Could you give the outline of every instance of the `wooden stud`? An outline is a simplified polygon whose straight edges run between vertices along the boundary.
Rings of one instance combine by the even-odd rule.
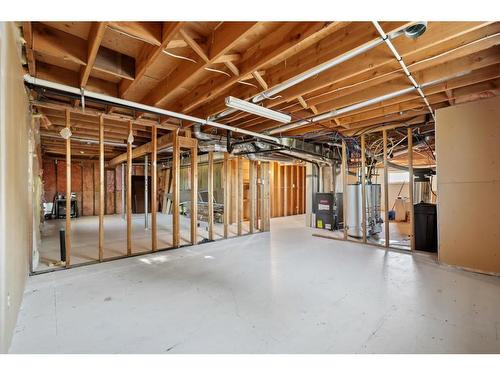
[[[67,268],[71,266],[71,139],[69,136],[66,140],[66,207],[65,234],[66,256],[66,266]],[[66,127],[69,131],[71,127],[70,122],[70,113],[68,109],[65,113],[66,119]]]
[[[198,167],[197,146],[191,148],[191,226],[191,241],[192,245],[196,245],[198,243],[197,238],[198,211]]]
[[[249,232],[252,234],[255,230],[255,217],[256,199],[255,195],[256,191],[256,180],[255,165],[255,161],[249,159]]]
[[[241,157],[238,157],[237,160],[237,201],[237,235],[240,236],[242,235],[243,215],[243,161]]]
[[[224,238],[228,238],[228,226],[230,218],[229,217],[229,202],[230,194],[229,192],[230,188],[229,169],[229,155],[226,151],[224,154],[223,167],[222,175],[224,186],[224,203],[223,220],[224,234]]]
[[[262,200],[261,220],[262,231],[270,231],[270,183],[269,162],[262,162],[261,165],[262,170],[261,175],[262,193],[261,202]]]
[[[296,215],[300,213],[299,210],[300,193],[299,186],[299,166],[297,165],[295,165],[295,195],[294,210]]]
[[[99,261],[103,261],[104,235],[104,217],[105,199],[104,195],[105,185],[104,180],[105,176],[104,161],[104,119],[102,115],[99,118],[99,191],[99,206],[100,204],[99,211]]]
[[[414,187],[413,164],[413,132],[411,127],[407,127],[408,145],[408,153],[409,175],[409,195],[410,213],[409,217],[410,221],[410,247],[412,251],[415,250],[414,222],[414,208],[413,193]]]
[[[152,238],[152,252],[157,251],[157,127],[153,125],[151,135],[152,139],[151,164],[151,177],[152,181],[151,192],[151,220],[152,232],[151,230]]]
[[[347,160],[347,156],[346,143],[344,139],[342,142],[342,163],[341,168],[343,188],[343,195],[342,199],[343,203],[343,240],[347,240],[348,236],[347,229],[348,231],[347,224],[347,216],[348,194],[348,184],[347,177],[348,179]]]
[[[288,187],[289,183],[288,170],[289,169],[287,165],[283,165],[284,171],[284,180],[283,199],[283,204],[284,202],[283,209],[283,216],[288,216],[289,214],[288,209],[289,211],[288,204],[289,199],[288,197],[289,193],[289,189]]]
[[[180,214],[179,210],[180,198],[180,150],[179,137],[176,131],[173,134],[173,151],[172,172],[173,176],[172,203],[172,229],[173,247],[177,249],[180,245]]]
[[[126,212],[127,220],[127,254],[129,257],[132,253],[132,143],[127,140],[127,182],[126,186],[127,190],[126,192],[127,196],[127,203],[126,207],[127,213]],[[133,134],[132,133],[132,121],[129,121],[129,135]]]
[[[389,214],[388,210],[389,204],[388,199],[389,201],[388,184],[388,158],[387,151],[388,153],[387,146],[387,131],[384,129],[382,133],[383,135],[383,151],[384,155],[383,157],[384,179],[384,217],[385,239],[385,247],[389,247],[390,238],[389,227]]]
[[[367,215],[366,208],[367,210],[366,193],[366,143],[365,136],[363,133],[361,136],[361,172],[362,194],[362,232],[363,230],[362,237],[363,243],[367,243],[367,230],[366,225]]]
[[[214,174],[213,156],[213,151],[208,152],[208,182],[207,180],[208,188],[208,239],[213,242],[214,238],[214,216],[213,212],[214,208],[213,202],[214,192],[213,174]]]

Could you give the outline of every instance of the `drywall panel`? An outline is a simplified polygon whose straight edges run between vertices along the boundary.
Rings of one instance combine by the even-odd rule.
[[[436,135],[439,242],[439,260],[445,263],[484,272],[500,274],[500,239],[499,234],[500,220],[500,99],[498,97],[437,110]]]
[[[9,347],[23,295],[25,284],[29,271],[29,254],[31,250],[32,217],[33,213],[30,203],[29,194],[33,194],[30,185],[30,140],[34,144],[30,131],[31,125],[31,119],[29,113],[29,105],[24,86],[21,62],[20,37],[18,29],[12,22],[0,22],[0,352],[7,352]]]

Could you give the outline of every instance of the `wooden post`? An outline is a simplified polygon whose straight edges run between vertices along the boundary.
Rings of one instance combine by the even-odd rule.
[[[229,174],[229,155],[226,151],[224,154],[223,167],[222,175],[224,186],[224,205],[223,218],[224,234],[224,238],[228,238],[229,211],[229,200],[230,196],[229,191],[230,187]]]
[[[197,233],[198,211],[198,171],[197,150],[197,146],[191,148],[191,226],[191,241],[192,245],[196,245],[198,241],[197,240]]]
[[[410,247],[412,251],[415,250],[414,222],[414,211],[413,192],[414,188],[413,165],[413,135],[412,128],[408,127],[407,131],[408,141],[408,153],[409,175],[409,189],[410,217]]]
[[[366,153],[365,136],[363,133],[361,136],[361,171],[362,193],[362,235],[363,243],[367,243],[367,232],[366,223],[367,215],[366,208],[367,210],[366,193]]]
[[[127,192],[126,190],[127,198],[127,202],[126,206],[127,212],[127,254],[129,257],[132,253],[132,143],[128,139],[127,144]],[[129,138],[132,134],[132,121],[129,121]]]
[[[249,159],[249,232],[254,234],[255,228],[255,210],[256,206],[255,203],[256,199],[255,195],[256,189],[256,179],[255,166],[255,162]]]
[[[213,162],[213,151],[208,152],[208,182],[207,180],[208,188],[208,239],[213,242],[214,236],[214,216],[213,212],[214,208],[213,201],[213,191],[214,187],[213,180],[214,167]]]
[[[172,229],[173,247],[177,249],[180,245],[180,219],[179,215],[180,193],[180,147],[179,140],[177,132],[174,132],[173,137],[173,151],[172,172],[173,176],[172,203]]]
[[[282,185],[281,176],[282,166],[279,165],[279,162],[276,162],[277,166],[277,174],[276,178],[277,184],[277,209],[276,216],[282,216],[282,208],[283,204],[282,197]]]
[[[66,267],[71,267],[71,139],[69,136],[66,140],[66,207],[65,234],[66,256]],[[71,127],[70,122],[70,112],[67,108],[65,113],[66,123],[66,127],[69,131]]]
[[[289,192],[288,186],[289,182],[288,173],[288,166],[286,165],[283,166],[284,170],[284,197],[283,201],[284,205],[284,212],[283,216],[287,216],[289,215],[288,210],[288,190]]]
[[[238,157],[237,160],[237,213],[237,232],[238,236],[242,236],[243,213],[243,161],[241,157]]]
[[[389,217],[388,208],[389,206],[388,201],[389,197],[388,190],[388,171],[387,138],[387,132],[384,128],[383,133],[383,149],[384,157],[383,155],[384,178],[384,210],[385,212],[384,217],[385,239],[385,247],[389,247],[390,238],[389,227]]]
[[[295,191],[294,214],[299,214],[299,203],[300,199],[299,182],[299,166],[297,165],[295,165]]]
[[[151,193],[151,220],[152,232],[151,230],[152,238],[152,250],[153,252],[157,250],[157,129],[156,125],[152,125],[152,153],[151,157],[152,161],[151,166],[151,176],[152,180]]]
[[[261,162],[262,171],[261,175],[262,187],[262,203],[261,218],[262,226],[261,231],[270,231],[270,202],[269,197],[270,193],[270,189],[269,162]]]
[[[343,205],[343,237],[346,241],[348,237],[347,230],[348,230],[347,225],[347,206],[348,202],[347,197],[348,182],[347,177],[348,179],[347,162],[347,156],[346,143],[343,139],[342,144],[342,164],[341,168],[343,188],[343,195],[342,199]]]
[[[101,113],[99,120],[99,165],[100,169],[99,178],[99,190],[100,188],[99,197],[99,236],[99,261],[103,261],[104,232],[104,207],[105,203],[104,194],[105,185],[104,180],[105,176],[104,161],[104,118]]]

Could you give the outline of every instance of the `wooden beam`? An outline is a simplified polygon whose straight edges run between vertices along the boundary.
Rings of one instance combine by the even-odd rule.
[[[262,226],[261,230],[265,232],[266,231],[270,231],[270,183],[269,162],[261,162],[262,172],[261,176],[262,186],[262,209],[261,214]]]
[[[177,249],[180,245],[180,219],[179,215],[180,195],[180,150],[179,137],[176,131],[173,134],[173,157],[172,164],[173,184],[172,197],[173,195],[172,204],[172,229],[173,247]]]
[[[152,142],[151,159],[152,162],[151,167],[152,191],[151,192],[151,217],[152,233],[151,231],[152,239],[152,252],[157,251],[157,207],[158,209],[157,200],[157,142],[157,130],[156,126],[152,126],[151,133]]]
[[[127,203],[126,207],[127,211],[126,215],[127,217],[127,254],[129,257],[132,253],[132,163],[133,159],[132,144],[131,142],[127,141],[127,192]],[[132,120],[129,123],[129,135],[131,135],[133,127]]]
[[[206,63],[210,63],[210,59],[207,54],[203,49],[186,31],[181,28],[179,31],[179,33],[185,41],[190,48]]]
[[[197,146],[191,148],[191,226],[191,244],[195,246],[198,242],[197,236],[198,216],[198,159]],[[193,139],[196,141],[196,139],[192,138]]]
[[[26,51],[26,55],[28,63],[28,71],[31,76],[36,77],[36,60],[34,55],[33,46],[33,37],[32,22],[22,22],[23,33],[23,37],[26,42],[25,47]]]
[[[216,97],[233,85],[244,76],[251,74],[272,61],[277,61],[292,51],[297,51],[302,43],[307,43],[309,39],[315,41],[319,32],[323,37],[327,35],[328,31],[332,31],[338,28],[338,23],[318,22],[292,22],[285,23],[276,30],[270,33],[265,37],[242,54],[241,62],[239,67],[240,75],[229,78],[225,77],[221,77],[205,84],[200,85],[180,102],[178,106],[183,112],[189,112],[202,104],[209,99]]]
[[[163,52],[169,45],[182,27],[185,22],[167,22],[163,24],[162,41],[160,45],[156,47],[147,45],[140,52],[136,60],[135,71],[135,78],[133,81],[127,80],[121,80],[119,88],[119,96],[126,99],[128,93],[140,82],[145,75],[148,69],[156,62]]]
[[[105,172],[104,163],[104,120],[103,116],[100,116],[99,121],[99,261],[102,261],[104,257],[104,223],[105,201],[104,192],[105,194],[104,170]]]
[[[161,44],[161,34],[162,32],[160,23],[155,22],[123,22],[109,22],[109,27],[118,32],[150,44],[157,46]]]
[[[89,32],[87,43],[88,43],[87,54],[87,58],[86,65],[81,68],[80,73],[80,87],[84,89],[86,85],[94,64],[101,42],[105,32],[107,23],[105,22],[93,22]]]
[[[253,73],[252,71],[252,75],[262,88],[262,89],[267,90],[268,88],[268,86],[266,82],[263,78],[258,71],[254,71]]]
[[[167,102],[176,88],[182,87],[198,77],[199,73],[203,71],[205,67],[209,67],[209,65],[228,52],[244,37],[250,33],[259,24],[256,22],[230,22],[220,27],[215,30],[209,39],[213,42],[209,47],[208,55],[200,48],[196,47],[197,43],[186,35],[188,40],[192,42],[191,46],[198,54],[202,56],[203,63],[197,64],[180,64],[169,76],[164,79],[152,90],[144,97],[142,101],[149,104],[157,105],[161,102]]]
[[[214,172],[213,157],[213,151],[209,151],[208,156],[208,180],[207,185],[208,183],[208,239],[213,242],[214,238],[214,216],[213,212],[214,208],[213,202],[214,196],[214,189],[213,176]]]
[[[66,257],[66,268],[69,268],[71,265],[71,188],[72,190],[71,181],[71,137],[66,138],[66,196],[65,235]],[[71,129],[70,120],[70,113],[68,109],[65,113],[66,115],[66,127],[69,131]]]
[[[390,239],[389,216],[389,204],[388,199],[389,201],[388,182],[388,159],[387,136],[387,130],[384,129],[382,132],[383,138],[383,154],[384,152],[383,158],[384,180],[384,218],[385,240],[385,247],[388,248],[390,243]]]

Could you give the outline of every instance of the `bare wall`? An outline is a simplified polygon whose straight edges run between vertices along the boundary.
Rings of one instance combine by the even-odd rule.
[[[436,135],[438,202],[439,244],[439,260],[445,263],[483,272],[500,274],[500,96],[475,102],[445,108],[437,110]]]
[[[20,58],[19,38],[17,29],[13,23],[0,22],[0,206],[0,352],[8,351],[24,291],[25,284],[29,271],[29,254],[31,243],[30,235],[32,220],[32,214],[29,198],[31,194],[29,175],[29,142],[30,118],[28,110],[28,102],[23,83],[23,74]]]

